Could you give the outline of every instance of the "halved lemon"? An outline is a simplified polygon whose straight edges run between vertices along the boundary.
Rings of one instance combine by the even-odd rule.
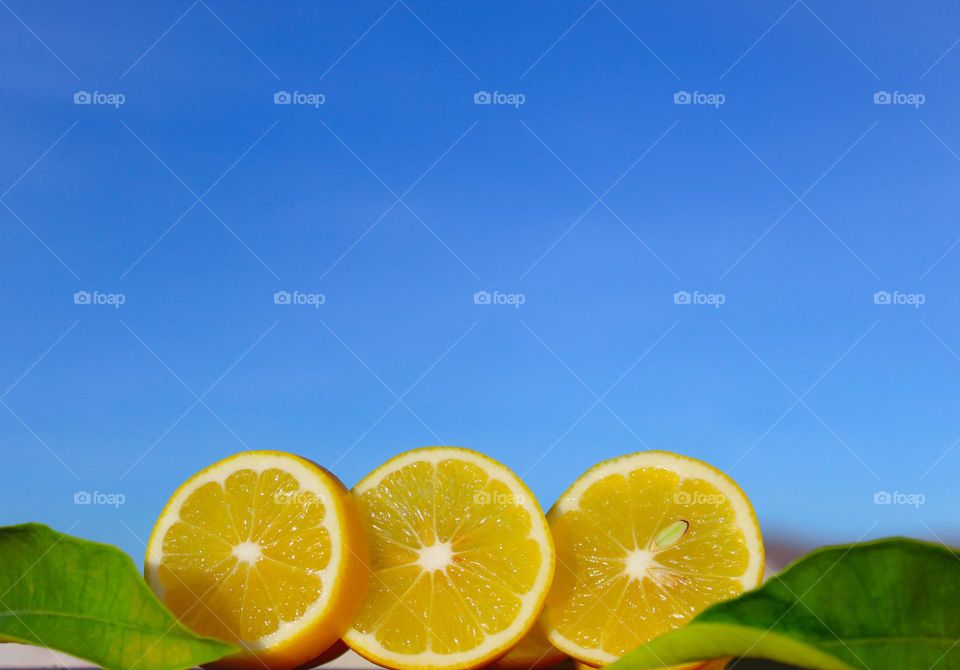
[[[609,664],[631,649],[683,624],[709,605],[761,584],[765,555],[758,522],[748,498],[731,478],[704,462],[667,452],[650,451],[620,457],[598,464],[581,476],[561,497],[548,514],[557,550],[557,573],[544,610],[543,621],[550,642],[574,658],[595,667]]]
[[[528,633],[503,657],[496,662],[493,667],[504,670],[537,670],[554,666],[566,660],[568,656],[550,643],[540,626],[534,625]]]
[[[507,467],[477,452],[453,447],[436,447],[411,450],[381,465],[353,488],[369,540],[372,575],[369,592],[352,627],[343,637],[349,646],[370,661],[399,670],[459,670],[483,666],[507,652],[534,624],[546,596],[554,570],[554,549],[546,520],[528,487]]]
[[[367,545],[354,500],[335,476],[309,460],[277,451],[240,452],[207,468],[187,480],[171,497],[155,526],[148,543],[145,565],[146,580],[159,597],[184,623],[199,633],[215,636],[243,647],[242,653],[219,662],[224,667],[287,670],[308,661],[332,646],[350,625],[368,584]]]

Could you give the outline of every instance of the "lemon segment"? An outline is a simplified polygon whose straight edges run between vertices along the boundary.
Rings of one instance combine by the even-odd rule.
[[[557,572],[542,618],[551,643],[574,658],[595,667],[609,664],[630,650],[686,622],[709,605],[759,585],[763,575],[764,553],[758,523],[749,501],[737,485],[721,471],[694,459],[665,452],[643,452],[606,461],[588,470],[563,495],[548,515],[557,550]]]
[[[350,625],[368,581],[367,548],[354,499],[333,475],[308,460],[278,451],[242,452],[208,467],[188,480],[171,497],[152,532],[147,549],[145,572],[148,583],[170,610],[195,631],[230,641],[245,651],[219,663],[225,667],[246,667],[285,670],[316,657],[333,644]]]
[[[370,543],[372,575],[369,592],[354,623],[343,639],[359,654],[376,663],[401,670],[440,669],[449,670],[479,667],[505,653],[531,629],[542,607],[554,571],[554,549],[546,521],[530,490],[506,466],[475,452],[450,446],[412,450],[387,462],[356,485],[354,491]]]

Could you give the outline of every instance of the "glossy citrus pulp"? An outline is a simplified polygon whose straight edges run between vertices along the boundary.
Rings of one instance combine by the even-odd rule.
[[[519,478],[503,465],[476,452],[450,447],[416,449],[392,459],[362,480],[353,490],[370,543],[372,576],[369,591],[354,624],[344,637],[347,644],[361,655],[381,665],[405,670],[474,668],[488,663],[509,650],[533,625],[545,599],[554,569],[554,550],[547,523],[535,499]]]
[[[350,625],[368,581],[367,547],[354,499],[333,475],[310,461],[282,452],[243,452],[215,464],[192,477],[175,492],[162,513],[149,540],[145,565],[147,581],[165,604],[193,630],[235,643],[245,651],[224,661],[220,665],[285,670],[312,659],[334,644]]]
[[[665,452],[642,452],[600,463],[586,472],[563,495],[548,515],[557,550],[557,572],[542,619],[551,642],[570,656],[594,666],[609,664],[631,649],[685,623],[705,607],[759,585],[763,575],[764,555],[758,523],[749,501],[738,486],[721,471],[694,459]]]

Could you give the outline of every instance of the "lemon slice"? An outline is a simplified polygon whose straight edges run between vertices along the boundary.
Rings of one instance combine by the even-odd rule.
[[[370,543],[371,587],[352,628],[343,637],[350,647],[370,661],[399,670],[457,670],[482,666],[506,653],[534,625],[549,588],[554,568],[554,550],[547,523],[533,495],[520,479],[505,466],[479,453],[454,447],[434,447],[409,451],[380,466],[353,489]]]
[[[158,596],[184,623],[199,633],[215,636],[243,647],[243,652],[220,663],[225,667],[287,670],[308,661],[332,646],[350,625],[368,581],[367,546],[354,500],[336,477],[314,463],[293,455],[272,451],[242,452],[208,467],[186,481],[170,498],[151,534],[145,560],[146,579]]]
[[[567,659],[567,655],[552,645],[540,627],[536,624],[507,654],[496,662],[493,667],[504,670],[537,670],[557,665]]]
[[[720,471],[700,461],[667,452],[651,451],[624,456],[600,463],[586,472],[563,494],[548,515],[557,550],[557,572],[542,619],[550,641],[573,658],[596,667],[609,664],[628,651],[686,622],[709,605],[759,585],[763,576],[764,552],[758,523],[751,504],[737,484]]]

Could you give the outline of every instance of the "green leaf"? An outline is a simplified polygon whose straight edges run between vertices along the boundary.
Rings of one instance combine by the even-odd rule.
[[[0,641],[39,645],[83,658],[109,670],[177,670],[216,660],[238,650],[225,642],[196,635],[180,623],[156,598],[128,556],[116,548],[64,535],[40,524],[0,527]]]
[[[960,555],[942,546],[907,539],[896,538],[818,550],[799,560],[756,590],[708,608],[683,628],[669,633],[625,655],[607,670],[642,670],[693,661],[731,656],[763,659],[819,670],[960,670]]]

